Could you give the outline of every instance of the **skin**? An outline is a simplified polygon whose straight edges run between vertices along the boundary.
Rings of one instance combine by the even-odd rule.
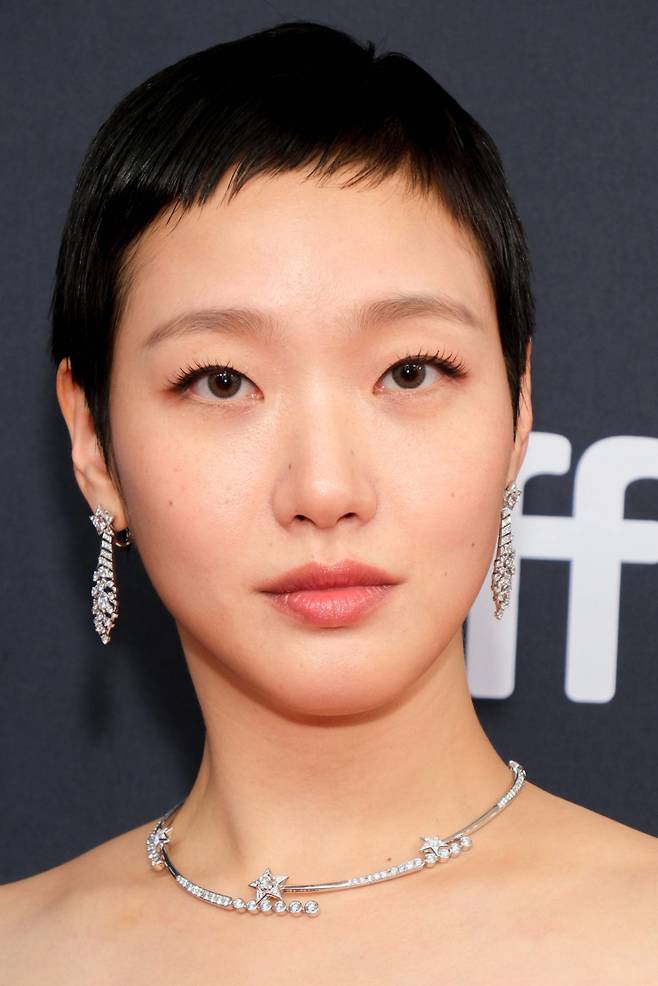
[[[481,814],[505,792],[514,778],[479,724],[467,684],[461,629],[494,553],[504,488],[519,474],[532,425],[530,361],[523,382],[516,439],[491,287],[475,243],[436,201],[411,194],[397,175],[376,187],[347,188],[289,173],[253,179],[228,206],[222,199],[228,176],[205,205],[156,223],[143,235],[133,259],[130,292],[117,337],[111,391],[113,449],[121,484],[113,482],[99,451],[85,400],[63,360],[57,372],[57,395],[71,438],[75,476],[91,512],[100,503],[113,513],[115,530],[129,526],[150,579],[175,621],[208,731],[199,772],[175,823],[170,853],[179,870],[205,886],[248,897],[248,884],[267,866],[297,882],[341,879],[415,855],[420,834],[449,834]],[[148,868],[142,841],[156,819],[51,870],[4,888],[7,938],[14,942],[15,982],[32,982],[46,963],[44,949],[77,928],[80,981],[105,982],[98,962],[101,947],[118,982],[135,961],[166,984],[191,967],[198,983],[215,981],[217,965],[243,982],[290,981],[284,954],[317,982],[369,982],[436,982],[438,947],[454,982],[514,982],[513,971],[500,963],[500,942],[521,930],[505,949],[536,982],[586,982],[565,976],[565,942],[577,924],[580,936],[568,955],[569,968],[611,983],[624,965],[626,982],[650,983],[648,960],[629,980],[617,930],[643,954],[653,927],[657,840],[525,783],[518,797],[474,838],[474,850],[441,870],[354,893],[318,895],[323,916],[315,921],[257,917],[218,915]],[[330,562],[347,557],[382,566],[400,581],[383,606],[350,627],[314,628],[276,610],[257,587],[307,560]],[[276,334],[249,336],[206,330],[143,346],[153,328],[190,308],[258,307],[276,320]],[[478,328],[435,316],[396,319],[362,330],[347,313],[350,306],[399,293],[443,293],[473,311]],[[181,394],[168,381],[194,360],[230,365],[245,377],[235,396],[218,397],[208,375]],[[405,390],[389,369],[408,354],[439,351],[457,356],[466,372],[457,380],[430,366]],[[50,949],[50,974],[63,982],[77,982],[60,951]],[[633,900],[633,922],[611,903]],[[358,979],[367,944],[373,958]],[[217,930],[230,921],[230,942]]]

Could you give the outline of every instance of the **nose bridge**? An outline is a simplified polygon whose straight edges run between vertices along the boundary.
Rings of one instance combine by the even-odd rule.
[[[308,387],[294,395],[282,415],[279,434],[282,466],[275,496],[276,508],[284,522],[289,522],[293,517],[302,516],[321,526],[331,525],[346,514],[361,514],[363,520],[372,509],[373,495],[367,471],[367,455],[365,445],[360,436],[357,410],[354,401],[350,402],[347,388],[341,388],[335,380],[325,379],[321,381],[314,375]]]
[[[356,421],[356,409],[345,387],[341,387],[337,381],[328,379],[321,381],[315,375],[303,393],[298,393],[290,410],[288,429],[288,444],[289,462],[298,474],[307,474],[309,481],[318,481],[330,486],[332,482],[345,483],[356,467],[354,442],[358,429]]]

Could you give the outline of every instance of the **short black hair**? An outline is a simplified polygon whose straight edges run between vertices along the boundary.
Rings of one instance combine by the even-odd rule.
[[[500,156],[490,135],[437,81],[405,54],[391,51],[376,55],[373,41],[361,42],[339,29],[298,19],[201,50],[157,72],[122,99],[94,137],[83,160],[63,229],[50,311],[52,320],[51,357],[56,365],[68,356],[74,381],[83,388],[106,463],[118,482],[111,447],[109,396],[114,339],[130,285],[130,259],[142,233],[170,207],[183,209],[206,201],[229,169],[236,168],[227,189],[229,201],[251,177],[294,170],[313,164],[313,174],[326,177],[343,168],[359,168],[346,185],[366,180],[375,184],[394,172],[405,175],[411,188],[435,195],[456,221],[473,235],[490,277],[513,411],[515,436],[522,378],[535,319],[528,252],[523,228],[510,194]]]

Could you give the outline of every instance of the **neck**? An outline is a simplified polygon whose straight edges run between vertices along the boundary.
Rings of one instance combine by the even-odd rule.
[[[480,815],[499,798],[515,779],[506,762],[498,755],[480,725],[467,684],[461,630],[413,688],[390,707],[356,716],[298,717],[263,704],[196,651],[193,641],[184,640],[184,647],[206,725],[206,736],[201,765],[189,795],[175,817],[170,855],[177,868],[197,882],[229,892],[229,887],[245,886],[269,866],[273,872],[289,874],[291,883],[334,881],[408,858],[418,852],[421,835],[450,835]]]

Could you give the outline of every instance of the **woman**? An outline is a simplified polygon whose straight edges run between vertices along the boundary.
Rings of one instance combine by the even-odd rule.
[[[502,760],[478,723],[465,674],[462,627],[496,551],[491,616],[502,618],[514,569],[509,530],[532,421],[530,368],[533,309],[525,240],[492,139],[437,83],[404,55],[374,56],[374,48],[322,25],[297,21],[200,52],[159,73],[126,97],[99,132],[84,162],[64,232],[52,307],[57,397],[71,437],[74,472],[101,540],[93,597],[94,627],[107,647],[118,624],[116,546],[133,545],[177,627],[206,726],[205,748],[193,788],[179,806],[50,870],[0,888],[3,951],[10,983],[114,983],[138,981],[288,983],[292,975],[316,983],[655,983],[656,839],[546,792],[525,778],[522,762]],[[321,888],[350,879],[343,893]]]

